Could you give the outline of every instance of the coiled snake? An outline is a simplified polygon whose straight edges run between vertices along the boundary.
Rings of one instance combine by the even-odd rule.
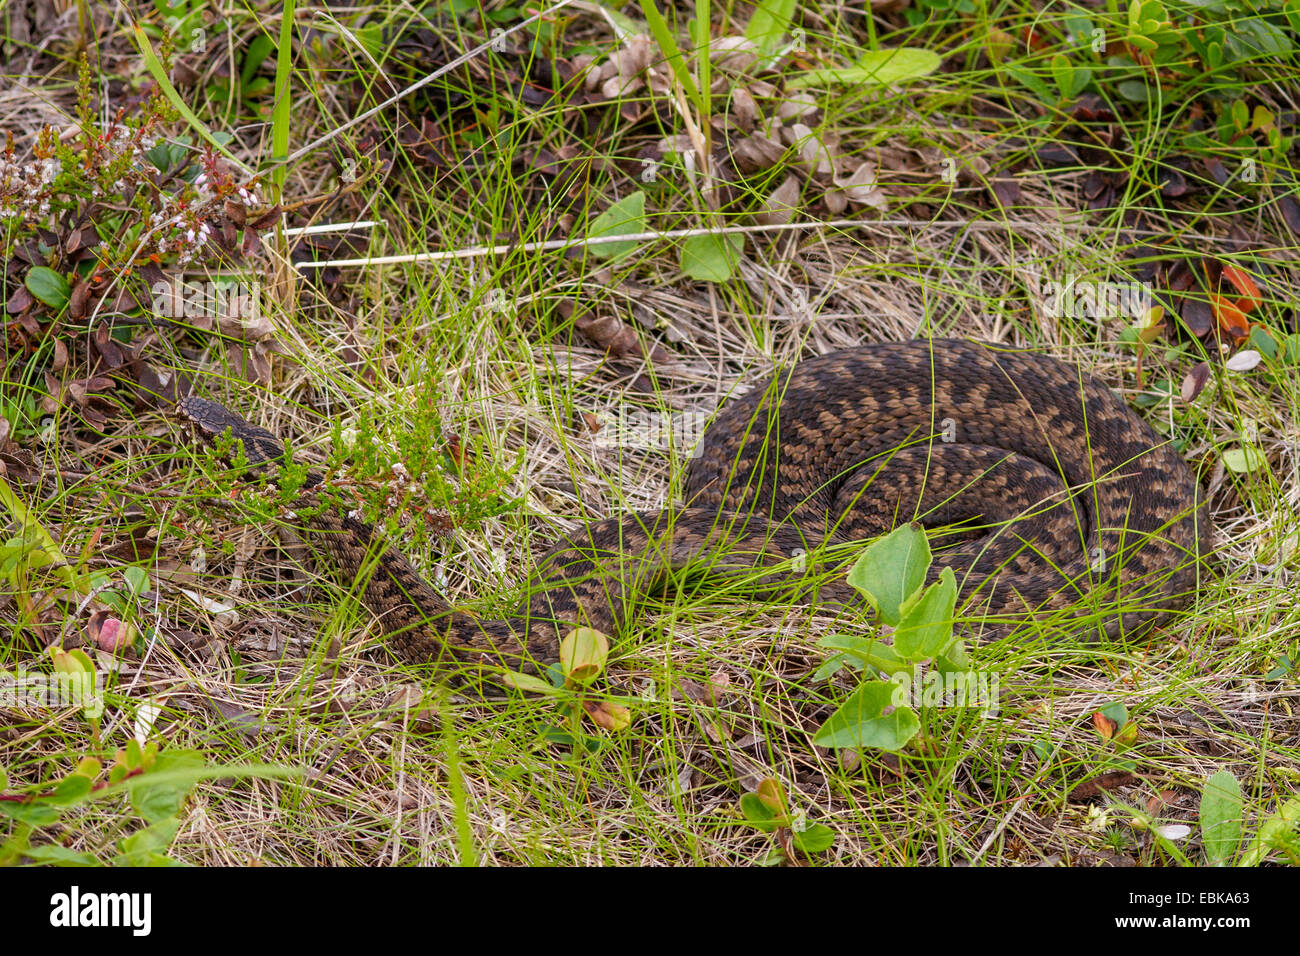
[[[684,480],[685,507],[657,512],[632,512],[589,523],[560,541],[539,564],[538,585],[514,618],[491,621],[452,609],[399,553],[383,545],[370,525],[327,508],[307,523],[350,581],[373,565],[362,595],[401,655],[412,661],[459,662],[460,672],[507,669],[531,673],[558,659],[560,638],[578,622],[613,634],[639,596],[671,569],[700,568],[709,575],[757,571],[769,585],[800,572],[791,559],[825,544],[855,541],[883,533],[902,521],[957,526],[957,543],[936,553],[937,565],[954,567],[966,598],[986,616],[1072,608],[1094,593],[1108,593],[1114,611],[1103,618],[1110,635],[1158,620],[1189,602],[1198,580],[1198,557],[1208,553],[1209,519],[1196,480],[1181,457],[1106,386],[1077,369],[1041,355],[960,340],[921,340],[853,348],[806,360],[726,405],[709,428]],[[178,408],[210,440],[227,432],[241,440],[248,460],[274,468],[284,455],[279,440],[214,402],[190,396]],[[848,590],[841,577],[823,590],[820,600],[839,600]]]

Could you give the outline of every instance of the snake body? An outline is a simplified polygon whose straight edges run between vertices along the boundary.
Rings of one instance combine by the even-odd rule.
[[[1117,611],[1101,617],[1112,636],[1159,620],[1186,604],[1196,589],[1199,558],[1208,552],[1209,519],[1195,478],[1179,454],[1105,385],[1078,369],[1042,355],[961,340],[921,340],[856,347],[803,361],[726,405],[709,428],[685,475],[683,507],[651,512],[629,512],[587,524],[560,541],[542,560],[531,596],[512,618],[485,621],[450,607],[400,553],[383,545],[371,524],[326,508],[307,522],[349,581],[368,568],[361,595],[403,658],[457,663],[460,670],[502,667],[531,674],[557,660],[563,633],[580,623],[614,634],[637,599],[672,569],[695,568],[709,577],[756,571],[769,586],[799,572],[791,559],[828,545],[876,536],[906,521],[956,527],[955,543],[936,553],[936,567],[953,567],[966,600],[988,617],[1076,608],[1091,594],[1109,594]],[[284,454],[278,438],[214,402],[190,396],[178,408],[210,440],[227,433],[242,441],[248,461],[275,468]],[[820,600],[837,600],[850,591],[840,578],[823,590]]]

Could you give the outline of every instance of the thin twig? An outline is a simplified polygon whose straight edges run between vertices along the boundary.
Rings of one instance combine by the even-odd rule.
[[[529,243],[512,243],[474,246],[451,250],[314,262],[294,263],[297,269],[312,269],[434,262],[504,255],[513,252],[528,252],[562,250],[619,243],[675,239],[706,235],[775,233],[805,229],[922,228],[963,228],[978,231],[1005,231],[1013,227],[1004,222],[984,220],[933,220],[911,219],[869,220],[810,221],[711,228],[700,227],[591,237],[577,237]],[[1016,223],[1013,230],[1019,232],[1055,233],[1071,228],[1087,232],[1107,232],[1112,230],[1083,224],[1046,224]],[[1169,236],[1168,231],[1127,229],[1131,234]],[[1198,234],[1185,233],[1178,237],[1207,241],[1220,241]]]

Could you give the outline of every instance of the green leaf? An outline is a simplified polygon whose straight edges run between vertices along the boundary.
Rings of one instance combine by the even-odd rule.
[[[592,628],[578,627],[571,631],[562,639],[560,649],[560,662],[566,677],[577,683],[588,683],[597,678],[604,668],[608,658],[609,651],[608,638],[602,633]]]
[[[846,662],[846,654],[840,653],[829,657],[813,672],[813,681],[823,681],[832,678],[842,670]]]
[[[637,191],[616,202],[597,217],[588,227],[587,239],[642,233],[647,231],[645,216],[646,193]],[[601,258],[621,259],[634,251],[639,244],[635,241],[591,245],[591,254]]]
[[[561,694],[561,689],[535,676],[513,671],[505,671],[502,676],[502,682],[522,692],[555,696]],[[561,671],[560,676],[562,684],[564,678]]]
[[[1100,708],[1098,712],[1104,717],[1116,724],[1117,728],[1122,728],[1129,721],[1129,715],[1126,706],[1120,702],[1111,702]]]
[[[1250,473],[1266,467],[1267,459],[1259,449],[1249,445],[1226,450],[1221,455],[1222,463],[1226,469],[1235,473]]]
[[[1007,63],[1003,68],[1013,79],[1030,91],[1041,101],[1051,101],[1053,97],[1047,85],[1035,72],[1020,65]]]
[[[907,661],[919,661],[935,657],[945,652],[953,642],[954,613],[957,591],[955,576],[950,568],[946,567],[941,570],[939,580],[926,589],[905,614],[894,635],[894,649]]]
[[[20,803],[6,800],[0,802],[0,815],[4,815],[33,826],[47,826],[57,821],[62,812],[60,808],[46,801],[37,800],[29,803]]]
[[[682,246],[681,267],[684,273],[692,279],[718,282],[727,280],[733,276],[743,245],[743,236],[735,234],[717,234],[707,233],[688,237]]]
[[[124,568],[122,572],[123,578],[132,594],[137,597],[150,589],[150,579],[148,573],[138,566],[131,565]]]
[[[1074,70],[1068,58],[1062,54],[1056,54],[1052,59],[1050,65],[1053,78],[1063,99],[1070,97],[1073,86],[1073,80]]]
[[[253,80],[258,69],[266,58],[276,47],[275,42],[265,34],[258,34],[249,43],[244,54],[240,78],[241,87],[246,96],[249,92],[247,88]]]
[[[277,47],[275,81],[271,129],[271,178],[275,188],[273,199],[278,202],[281,197],[288,170],[286,162],[293,120],[294,97],[290,93],[290,82],[294,68],[295,0],[285,0],[281,13],[280,32]]]
[[[919,730],[919,721],[910,707],[900,706],[887,716],[882,715],[884,708],[892,703],[898,685],[891,681],[870,681],[862,684],[831,716],[818,730],[812,740],[816,745],[831,748],[854,747],[872,747],[890,751],[899,751]]]
[[[1122,97],[1130,102],[1141,103],[1148,103],[1151,99],[1151,91],[1145,82],[1140,80],[1129,80],[1118,83],[1116,88]]]
[[[757,46],[761,54],[765,57],[771,56],[781,47],[784,36],[791,24],[797,0],[757,0],[754,12],[745,30],[745,36]]]
[[[41,799],[53,804],[63,806],[75,804],[83,800],[93,787],[92,780],[85,776],[75,773],[57,782],[51,793],[44,795]]]
[[[818,645],[825,648],[842,651],[846,657],[854,659],[859,667],[868,667],[892,675],[896,673],[912,673],[912,664],[902,659],[893,648],[876,638],[865,638],[852,635],[833,634],[819,640]]]
[[[46,266],[33,266],[28,272],[24,284],[34,297],[52,308],[60,309],[67,305],[72,289],[62,274]]]
[[[848,583],[861,591],[886,624],[897,625],[922,585],[931,562],[931,552],[924,532],[919,524],[913,523],[900,527],[867,547],[847,575]]]
[[[172,863],[164,855],[174,838],[179,827],[179,817],[172,816],[160,820],[147,827],[137,831],[120,842],[121,850],[120,865],[131,866],[166,865]]]
[[[1300,797],[1291,797],[1279,809],[1261,824],[1259,830],[1240,860],[1241,866],[1257,866],[1271,850],[1283,848],[1292,838],[1295,832],[1300,826]]]
[[[809,825],[804,831],[792,830],[792,841],[795,847],[806,853],[822,852],[828,849],[833,845],[835,838],[835,831],[822,824],[817,823]]]
[[[787,822],[783,817],[767,806],[757,793],[748,792],[740,796],[740,805],[742,813],[748,823],[764,832],[771,832]]]
[[[957,639],[940,655],[935,659],[934,664],[939,673],[948,673],[953,672],[964,673],[970,669],[970,660],[963,640]]]
[[[67,586],[84,595],[91,592],[82,575],[71,567],[48,532],[30,513],[23,503],[0,474],[0,507],[6,508],[22,528],[22,538],[17,539],[20,543],[31,542],[31,550],[25,550],[23,555],[29,569],[53,566],[53,573]]]
[[[57,844],[48,844],[36,847],[29,847],[22,855],[39,864],[71,867],[75,866],[98,867],[103,865],[99,859],[89,853],[74,851]]]
[[[1093,72],[1091,68],[1081,64],[1074,67],[1072,79],[1072,85],[1069,91],[1064,93],[1065,98],[1072,99],[1081,94],[1088,86],[1092,82]]]
[[[1200,805],[1200,820],[1203,841],[1208,861],[1215,866],[1225,866],[1232,858],[1240,846],[1244,803],[1240,785],[1233,774],[1225,770],[1216,773],[1206,781]]]
[[[1267,681],[1273,681],[1280,680],[1289,676],[1296,670],[1289,654],[1283,654],[1274,660],[1275,666],[1264,675],[1263,679]],[[0,787],[3,786],[3,777],[0,775]]]
[[[854,67],[817,69],[802,72],[787,81],[787,87],[794,88],[836,85],[895,85],[919,78],[934,72],[942,62],[941,57],[926,49],[904,47],[870,51]]]
[[[138,781],[130,790],[130,800],[137,813],[149,823],[155,823],[178,813],[194,784],[193,780],[187,777],[176,781],[167,778],[167,771],[199,771],[207,769],[202,755],[195,750],[173,749],[160,754],[152,767],[143,775],[132,779]]]

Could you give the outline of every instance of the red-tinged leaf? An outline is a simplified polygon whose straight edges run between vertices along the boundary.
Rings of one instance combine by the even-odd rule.
[[[1225,264],[1222,269],[1222,277],[1227,280],[1242,294],[1243,298],[1237,300],[1237,307],[1243,312],[1248,312],[1258,307],[1262,301],[1262,295],[1257,285],[1248,273],[1233,264]]]
[[[760,801],[774,813],[783,816],[788,812],[784,790],[779,781],[774,778],[764,778],[759,784],[755,791]]]
[[[1210,303],[1220,329],[1235,339],[1242,339],[1249,333],[1249,321],[1243,311],[1231,300],[1221,295],[1210,294]]]
[[[1103,738],[1108,740],[1113,738],[1118,729],[1118,725],[1099,711],[1092,714],[1092,719],[1094,726],[1097,731]]]
[[[1209,381],[1211,369],[1208,363],[1201,362],[1187,373],[1182,383],[1181,390],[1181,397],[1184,403],[1191,403],[1201,392]]]
[[[100,624],[97,632],[93,636],[94,643],[102,650],[109,653],[116,653],[130,648],[134,635],[132,627],[119,619],[111,616],[105,618]]]
[[[618,732],[627,729],[631,722],[631,712],[628,708],[609,702],[599,702],[583,701],[583,707],[595,724],[606,730]]]
[[[1027,49],[1031,51],[1037,51],[1047,48],[1048,41],[1039,36],[1032,26],[1026,26],[1023,30],[1023,38]]]

